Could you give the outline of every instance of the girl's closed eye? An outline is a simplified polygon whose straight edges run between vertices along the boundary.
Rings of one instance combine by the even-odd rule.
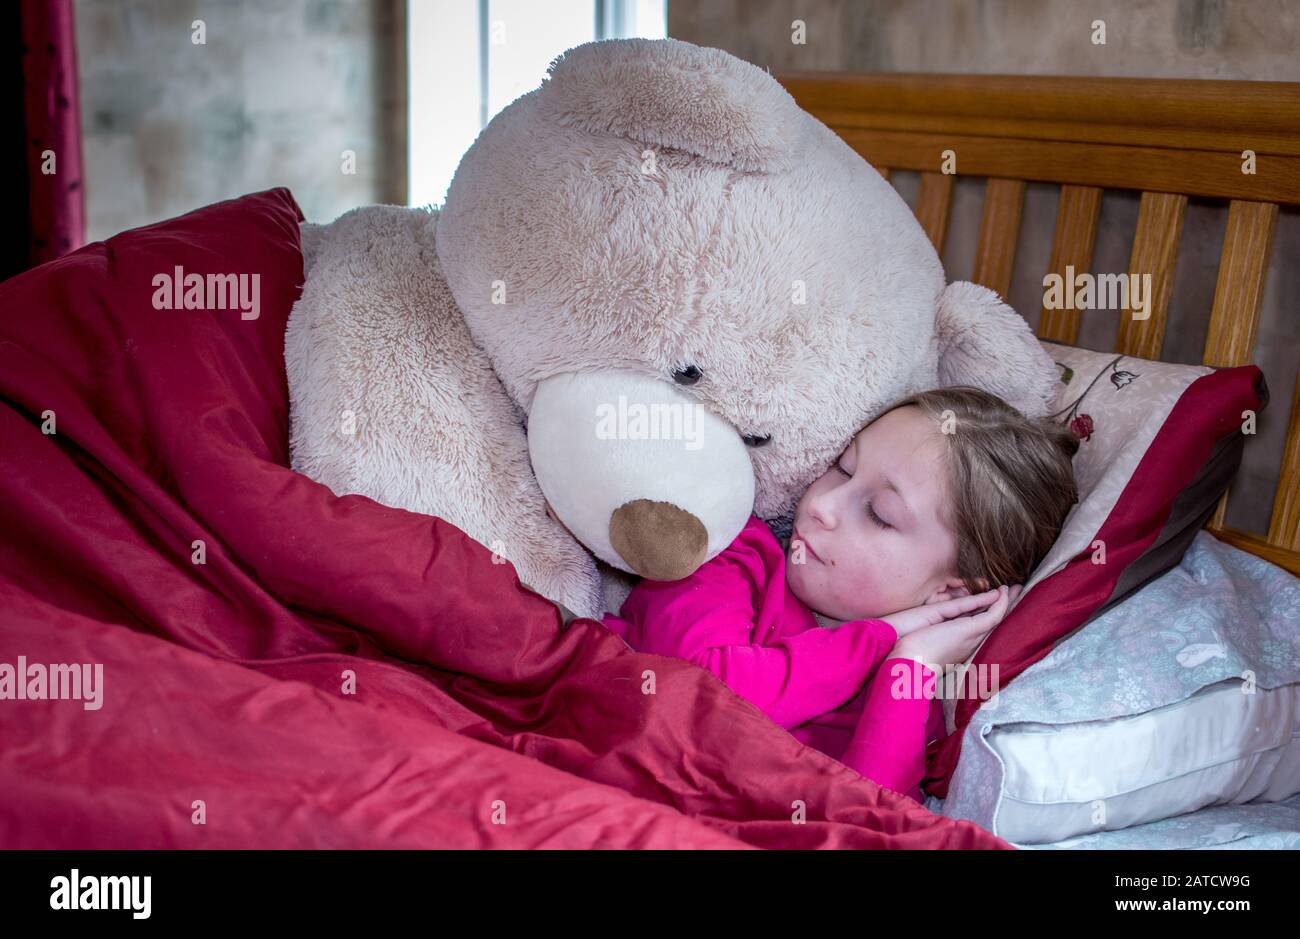
[[[879,515],[875,510],[872,504],[868,502],[866,508],[867,513],[874,523],[879,527],[883,529],[890,529],[894,527]],[[835,465],[836,469],[847,478],[852,478],[852,474],[845,469],[842,464],[837,461]]]

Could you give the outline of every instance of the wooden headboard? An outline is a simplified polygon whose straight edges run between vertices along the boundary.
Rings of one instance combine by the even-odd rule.
[[[1174,270],[1189,196],[1228,199],[1228,217],[1203,362],[1214,367],[1253,363],[1263,290],[1279,205],[1300,205],[1300,84],[1281,83],[1052,77],[927,75],[887,73],[791,72],[776,76],[801,106],[831,128],[887,178],[891,169],[920,172],[915,215],[942,254],[955,176],[942,172],[946,151],[951,151],[960,175],[987,178],[973,279],[1007,297],[1011,281],[1026,181],[1060,184],[1060,199],[1048,272],[1090,271],[1103,189],[1122,189],[1142,192],[1128,273],[1150,273],[1153,292],[1148,319],[1137,320],[1122,310],[1116,352],[1161,360]],[[1285,448],[1267,535],[1263,537],[1224,525],[1228,492],[1205,527],[1222,539],[1300,575],[1300,382],[1290,406]],[[1077,345],[1081,312],[1077,309],[1043,309],[1037,333],[1042,338]],[[1244,172],[1247,150],[1254,153],[1253,173]]]

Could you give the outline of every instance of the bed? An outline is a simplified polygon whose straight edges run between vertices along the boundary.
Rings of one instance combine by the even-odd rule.
[[[354,496],[340,497],[289,469],[283,329],[302,281],[301,214],[289,191],[271,189],[99,242],[0,285],[0,628],[0,662],[48,677],[71,663],[103,670],[74,696],[33,695],[0,704],[0,848],[400,847],[1009,848],[1014,844],[967,818],[948,817],[942,797],[920,806],[803,745],[696,666],[634,652],[596,622],[567,619],[455,526]],[[1088,266],[1102,186],[1144,191],[1133,265],[1168,283],[1189,195],[1233,200],[1205,361],[1218,366],[1250,364],[1269,242],[1280,205],[1300,201],[1299,106],[1295,87],[904,76],[785,75],[794,97],[879,168],[921,172],[917,216],[942,248],[953,184],[940,170],[941,151],[958,141],[963,173],[989,176],[976,280],[1006,293],[1026,179],[1063,184],[1052,268]],[[1237,551],[1300,572],[1300,424],[1292,401],[1277,504],[1266,537],[1225,527],[1222,504],[1207,528]],[[161,310],[154,295],[156,277],[177,268],[196,274],[259,273],[261,310]],[[1278,846],[1295,821],[1296,801],[1205,809],[1197,825],[1240,831],[1261,845]],[[1164,289],[1149,321],[1123,324],[1121,350],[1158,360],[1168,299]],[[1071,343],[1078,316],[1044,316],[1043,339]],[[1244,136],[1270,158],[1253,178],[1238,171]],[[1158,847],[1157,824],[1098,835]],[[657,694],[641,692],[648,669],[657,675]]]
[[[1300,84],[1050,77],[791,72],[778,76],[800,105],[828,125],[884,175],[918,174],[912,208],[942,257],[954,204],[954,163],[962,177],[983,179],[983,202],[972,279],[1008,297],[1016,264],[1027,186],[1055,186],[1056,226],[1044,275],[1093,270],[1094,248],[1099,243],[1102,193],[1117,189],[1141,194],[1127,273],[1150,275],[1153,291],[1144,317],[1127,305],[1115,313],[1090,313],[1119,319],[1113,353],[1122,366],[1162,361],[1179,254],[1197,246],[1184,242],[1184,220],[1190,199],[1226,202],[1227,216],[1202,361],[1216,371],[1254,364],[1263,296],[1279,208],[1300,205]],[[1265,577],[1273,589],[1290,590],[1300,565],[1300,394],[1293,360],[1268,376],[1273,386],[1292,391],[1288,409],[1269,416],[1286,427],[1267,532],[1246,531],[1226,523],[1231,487],[1218,499],[1176,568],[1166,564],[1129,592],[1121,607],[1156,593],[1175,610],[1200,601],[1177,591],[1205,574],[1197,567],[1238,568],[1236,586],[1225,586],[1236,603]],[[1300,800],[1275,797],[1265,802],[1214,805],[1113,830],[1105,826],[1072,837],[1017,845],[1036,848],[1295,847],[1300,840]],[[1077,632],[1046,641],[1006,694],[1020,687],[1019,726],[1041,728],[1053,693],[1041,691],[1038,710],[1026,699],[1061,657],[1086,655],[1086,644]],[[993,823],[996,801],[975,796],[991,771],[972,769],[977,757],[969,756],[964,789],[926,798],[933,811]],[[1300,615],[1257,596],[1251,625],[1272,617],[1271,648],[1289,645],[1287,663],[1300,653]],[[1044,306],[1036,328],[1043,343],[1076,346],[1084,323],[1081,310]],[[961,726],[951,739],[998,762],[981,735],[998,732],[997,719],[984,717]],[[1105,629],[1116,613],[1103,607],[1073,628]],[[1300,767],[1287,764],[1278,769],[1300,788]],[[1199,666],[1203,651],[1180,651]],[[1090,715],[1074,713],[1075,728]],[[1177,644],[1176,626],[1165,630]]]
[[[595,620],[567,620],[557,606],[520,584],[513,567],[446,521],[335,493],[289,468],[284,330],[303,281],[302,214],[289,191],[279,188],[224,202],[91,245],[0,284],[0,733],[0,848],[1010,848],[971,822],[945,818],[804,746],[707,672],[685,661],[635,653]],[[225,277],[258,279],[257,308],[188,295]]]

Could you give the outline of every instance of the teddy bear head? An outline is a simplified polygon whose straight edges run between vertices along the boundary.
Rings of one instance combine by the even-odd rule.
[[[444,275],[470,327],[512,398],[528,414],[541,387],[573,375],[635,377],[701,406],[727,430],[727,445],[715,447],[727,475],[752,473],[753,512],[768,520],[787,522],[801,493],[888,402],[914,389],[969,382],[1000,394],[1029,414],[1044,414],[1055,393],[1056,371],[1022,319],[990,292],[969,283],[946,286],[941,262],[911,211],[890,185],[838,136],[802,109],[769,73],[721,51],[672,40],[604,40],[576,47],[554,61],[542,86],[516,100],[493,119],[461,161],[437,223],[437,248]],[[605,472],[624,480],[616,501],[636,493],[638,471],[646,483],[665,474],[662,461],[605,457],[596,449],[571,457],[573,500],[552,497],[558,473],[542,488],[569,529],[606,561],[645,574],[602,530],[618,506],[600,506],[590,519],[574,520],[572,508]],[[743,523],[749,504],[736,522],[734,506],[705,524],[705,547],[671,549],[684,557],[669,569],[677,575],[722,549]],[[703,461],[672,482],[681,493],[745,488]],[[641,518],[650,539],[679,537],[671,519]],[[589,382],[575,394],[600,395]]]

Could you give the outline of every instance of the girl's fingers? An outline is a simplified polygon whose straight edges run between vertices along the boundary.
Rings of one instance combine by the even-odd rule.
[[[1012,598],[1010,587],[1005,587],[961,599],[970,602],[967,606],[988,607],[981,612],[946,619],[942,622],[925,628],[933,630],[945,630],[944,643],[951,649],[954,661],[964,661],[972,655],[992,630],[1004,617]],[[952,606],[958,606],[962,601],[952,601]]]
[[[1008,594],[1003,593],[986,611],[980,613],[949,620],[950,623],[968,633],[976,634],[981,632],[988,632],[1002,619],[1009,603]]]
[[[947,601],[941,611],[945,616],[949,618],[987,606],[998,596],[998,590],[992,590],[984,593],[964,596]]]
[[[992,618],[995,623],[1005,616],[1011,600],[1009,590],[1003,589],[999,597],[989,608],[983,615],[988,618]]]
[[[1006,604],[1006,594],[1002,589],[998,588],[968,599],[975,601],[966,608],[968,611],[979,608],[988,608],[975,616],[980,617],[987,616],[997,610],[1000,604]]]

